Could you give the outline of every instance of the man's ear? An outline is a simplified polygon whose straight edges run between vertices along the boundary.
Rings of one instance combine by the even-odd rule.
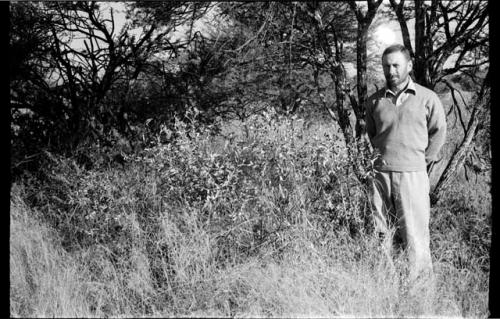
[[[413,65],[412,60],[409,60],[408,63],[408,72],[410,73],[413,69]]]

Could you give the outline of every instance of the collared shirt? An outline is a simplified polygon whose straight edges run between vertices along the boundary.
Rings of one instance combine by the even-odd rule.
[[[389,89],[387,85],[386,84],[385,91],[385,97],[387,98],[391,98],[393,103],[397,106],[399,106],[409,97],[409,93],[415,95],[416,93],[415,84],[409,76],[407,84],[404,89],[399,92],[399,94],[394,93],[393,91]]]

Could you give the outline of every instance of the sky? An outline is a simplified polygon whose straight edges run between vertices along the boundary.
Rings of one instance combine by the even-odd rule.
[[[369,49],[374,50],[379,49],[380,46],[386,46],[395,42],[402,43],[402,39],[397,21],[387,21],[386,24],[374,30],[375,34],[375,46]],[[109,15],[109,10],[112,8],[115,16],[116,31],[120,30],[126,22],[125,7],[124,2],[102,2],[101,5],[105,15]],[[205,21],[210,21],[213,17],[213,11],[208,13],[208,16],[204,19],[195,23],[195,30],[203,30]],[[183,29],[182,28],[172,35],[173,38],[181,37],[183,33]],[[383,1],[388,3],[388,0]],[[139,33],[139,30],[134,31]],[[409,31],[412,33],[413,29]]]
[[[402,43],[402,39],[397,21],[388,21],[374,30],[374,35],[373,40],[368,43],[369,56],[370,55],[379,51],[383,51],[383,48],[394,43]],[[103,2],[101,5],[105,15],[109,13],[111,7],[114,11],[117,34],[126,22],[125,5],[123,2]],[[209,12],[207,17],[195,23],[195,30],[204,30],[204,25],[213,18],[213,12]],[[348,72],[348,76],[352,77],[355,76],[356,72],[354,65],[347,63],[346,66],[346,71]],[[181,28],[171,35],[173,40],[183,36],[187,27],[185,28]],[[140,34],[140,30],[135,30],[131,33]],[[383,1],[388,3],[388,0]],[[411,33],[414,30],[410,30]]]
[[[101,7],[104,12],[105,16],[109,16],[110,9],[112,9],[114,14],[115,20],[115,26],[117,33],[122,29],[126,22],[126,7],[125,2],[113,2],[100,2]],[[214,14],[213,10],[207,12],[206,17],[205,17],[195,22],[194,27],[195,31],[204,31],[204,24],[212,19]],[[185,35],[185,31],[187,30],[187,26],[181,27],[175,32],[171,36],[172,40],[177,39]],[[140,34],[140,29],[136,29],[131,31],[131,33],[136,34]]]
[[[375,71],[375,73],[380,75],[380,80],[383,80],[382,70],[380,60],[381,54],[385,47],[394,43],[403,43],[402,37],[399,24],[395,19],[390,19],[379,14],[377,14],[370,31],[372,35],[367,44],[369,63],[368,67]],[[117,35],[126,23],[126,6],[124,2],[100,2],[102,13],[105,17],[109,17],[112,8],[115,20],[115,31]],[[207,21],[212,21],[216,16],[213,11],[208,13],[207,17],[196,22],[194,26],[195,30],[203,31],[207,29]],[[355,63],[345,63],[345,67],[348,77],[353,78],[356,74]],[[171,35],[171,41],[180,38],[186,35],[187,26],[183,28],[181,27]],[[414,22],[410,20],[409,24],[410,39],[414,40]],[[390,10],[388,6],[384,6],[389,3],[388,0],[384,0],[384,3],[380,6],[379,11],[384,10]],[[141,28],[129,31],[137,36],[141,34]],[[83,46],[83,41],[76,41],[74,46]],[[451,64],[453,60],[447,62],[446,66]],[[365,2],[360,2],[359,5],[365,5]]]

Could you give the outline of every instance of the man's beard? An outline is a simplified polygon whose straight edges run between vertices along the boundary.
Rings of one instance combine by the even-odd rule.
[[[389,85],[389,86],[393,88],[398,86],[406,82],[407,78],[408,77],[402,78],[401,78],[398,76],[394,77],[386,77],[386,81]]]

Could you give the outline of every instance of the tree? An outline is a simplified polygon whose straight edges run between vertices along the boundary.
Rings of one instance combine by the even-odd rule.
[[[360,136],[365,133],[364,123],[365,113],[365,106],[367,99],[367,53],[368,31],[374,19],[378,9],[382,2],[381,0],[373,1],[375,0],[367,0],[367,10],[364,14],[362,8],[353,1],[349,2],[349,4],[356,16],[357,22],[356,50],[357,54],[357,93],[358,99],[357,101],[351,100],[357,118],[356,135]]]
[[[12,4],[10,49],[11,73],[11,106],[15,131],[13,144],[20,153],[17,157],[30,156],[42,148],[70,155],[83,144],[96,145],[113,144],[115,131],[126,136],[133,133],[130,128],[131,120],[141,118],[132,113],[139,110],[130,108],[132,104],[124,100],[135,89],[141,85],[142,74],[153,66],[158,54],[163,54],[167,61],[176,57],[178,52],[190,42],[171,43],[167,35],[193,17],[185,9],[185,4],[180,2],[166,4],[162,14],[169,15],[169,19],[156,22],[150,17],[154,14],[147,10],[139,12],[132,5],[129,11],[136,19],[128,22],[118,31],[113,9],[104,9],[103,5],[96,2],[50,3],[17,2]],[[142,32],[131,34],[131,28],[142,27]],[[140,19],[151,22],[139,24]]]
[[[232,85],[238,88],[236,99],[240,109],[237,113],[241,115],[249,115],[260,109],[251,107],[266,100],[279,111],[288,112],[297,112],[300,97],[297,91],[299,84],[294,77],[298,71],[297,48],[291,51],[292,42],[287,39],[294,39],[293,30],[289,22],[294,20],[293,4],[281,4],[273,2],[266,3],[220,3],[221,13],[230,21],[228,27],[232,29],[231,34],[235,39],[241,39],[233,50],[228,50],[228,65],[231,71],[227,78],[231,80]]]
[[[146,29],[144,33],[136,39],[128,34],[127,26],[117,34],[115,27],[114,16],[111,10],[109,19],[104,16],[96,2],[79,2],[75,3],[17,3],[13,4],[11,48],[22,48],[29,57],[12,64],[17,68],[26,70],[11,82],[12,102],[13,107],[29,109],[46,124],[59,123],[51,132],[61,138],[58,147],[73,150],[88,136],[103,137],[104,132],[97,127],[115,120],[124,120],[113,118],[119,113],[109,109],[102,103],[107,93],[117,81],[136,79],[145,62],[153,51],[155,44],[163,35],[153,36],[154,26]],[[34,46],[28,46],[23,43],[25,34],[34,32],[24,28],[22,12],[31,12],[30,18],[39,21],[34,36],[40,43]],[[75,45],[75,40],[81,40],[81,46]]]
[[[404,13],[407,8],[405,0],[400,0],[398,4],[395,0],[389,0],[401,27],[404,44],[408,47],[412,56],[415,60],[414,67],[416,80],[423,85],[432,89],[439,82],[447,76],[460,72],[465,75],[475,79],[474,71],[479,67],[488,63],[488,15],[486,2],[470,0],[450,1],[432,0],[429,5],[426,1],[420,0],[414,2],[414,17]],[[408,30],[409,18],[415,18],[415,46],[413,47]],[[446,62],[455,54],[456,58],[451,67],[445,67]]]
[[[243,24],[247,21],[253,21],[246,26],[253,31],[254,36],[244,43],[248,47],[253,41],[265,49],[259,52],[268,73],[275,74],[278,81],[272,83],[280,89],[279,101],[287,105],[293,105],[292,101],[308,100],[310,104],[317,104],[324,108],[341,130],[352,162],[351,169],[362,183],[366,183],[369,148],[369,143],[364,137],[364,116],[363,103],[359,103],[354,93],[354,87],[347,78],[344,63],[348,60],[354,60],[353,52],[345,48],[344,44],[356,42],[360,45],[367,36],[368,28],[381,1],[369,1],[366,16],[360,7],[349,2],[305,2],[238,5],[227,5],[233,8],[230,14],[231,18]],[[358,79],[358,91],[361,101],[366,100],[366,68],[366,45],[358,55],[358,71],[361,75]],[[356,16],[362,21],[356,30]],[[354,130],[351,124],[352,117],[356,123]],[[325,82],[325,76],[330,80]]]
[[[365,130],[365,105],[367,98],[367,49],[368,31],[382,1],[367,0],[366,5],[354,2],[339,3],[332,7],[334,13],[329,16],[322,14],[320,5],[309,5],[308,15],[315,18],[310,20],[315,25],[318,42],[329,63],[330,75],[334,81],[336,94],[335,113],[328,109],[333,119],[337,121],[343,133],[354,173],[359,181],[366,187],[368,180],[369,159],[372,151]],[[357,99],[353,92],[354,90],[347,78],[343,64],[346,60],[343,54],[343,47],[345,42],[353,40],[352,34],[355,34],[356,45],[357,87]],[[350,122],[350,112],[348,102],[354,114],[355,128],[353,132]],[[353,15],[357,22],[356,32],[352,28]],[[348,5],[352,13],[346,10]],[[351,36],[345,36],[346,30]],[[335,47],[335,54],[331,51]],[[316,66],[321,65],[316,62]],[[328,42],[332,40],[333,44]]]
[[[161,100],[163,106],[171,104],[173,106],[162,115],[173,115],[168,118],[161,116],[161,120],[167,123],[174,123],[174,116],[182,120],[188,120],[185,113],[196,114],[199,123],[212,123],[217,116],[223,117],[234,111],[233,102],[241,97],[238,87],[231,85],[231,61],[239,54],[234,50],[243,43],[240,37],[225,26],[216,26],[214,30],[208,28],[217,21],[205,22],[202,30],[196,28],[196,21],[202,19],[208,14],[212,14],[217,7],[215,3],[171,2],[137,2],[133,7],[135,13],[139,13],[136,24],[143,25],[155,24],[169,29],[172,34],[176,29],[183,30],[176,38],[166,37],[165,42],[167,48],[175,48],[170,55],[161,57],[152,62],[153,66],[148,74],[153,75],[164,85],[161,92],[150,99],[152,105]],[[175,10],[171,11],[174,3]]]
[[[469,121],[465,130],[465,134],[460,144],[456,148],[451,157],[446,167],[435,186],[431,194],[431,203],[436,204],[439,200],[441,195],[450,185],[458,168],[462,166],[470,155],[474,154],[473,151],[474,142],[479,142],[477,138],[480,134],[480,130],[487,130],[485,123],[482,123],[487,116],[486,115],[491,106],[490,101],[490,76],[489,72],[482,86],[474,101]]]

